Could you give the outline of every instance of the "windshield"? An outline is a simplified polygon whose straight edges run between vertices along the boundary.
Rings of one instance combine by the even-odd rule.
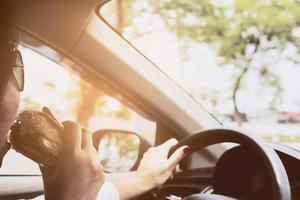
[[[113,0],[102,7],[99,14],[125,38],[165,72],[172,79],[180,85],[203,106],[226,126],[239,126],[261,135],[268,140],[287,144],[300,149],[300,63],[300,5],[299,0],[180,0]]]

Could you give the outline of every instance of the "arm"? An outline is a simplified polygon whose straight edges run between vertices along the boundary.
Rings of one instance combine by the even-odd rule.
[[[131,172],[126,172],[122,173],[121,177],[114,179],[111,180],[111,181],[117,189],[119,194],[120,200],[126,200],[134,197],[144,193],[153,188],[147,184],[144,183],[140,176],[139,176],[137,171],[133,171]],[[107,177],[107,179],[111,179],[109,178]]]
[[[178,143],[176,139],[170,139],[161,145],[151,148],[145,153],[137,170],[132,172],[122,173],[121,179],[119,175],[113,175],[106,177],[111,180],[118,190],[119,194],[121,200],[126,200],[144,193],[164,183],[172,174],[176,167],[178,163],[184,156],[188,149],[187,145],[182,147],[178,148],[168,159],[168,155],[171,148]]]

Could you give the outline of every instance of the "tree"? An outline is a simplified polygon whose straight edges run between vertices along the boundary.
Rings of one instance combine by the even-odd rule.
[[[253,69],[258,69],[261,80],[264,84],[275,90],[274,100],[271,102],[274,104],[279,100],[282,89],[279,78],[270,70],[275,63],[282,59],[290,60],[290,62],[298,63],[300,59],[299,49],[300,45],[299,33],[300,27],[300,2],[297,0],[272,0],[268,1],[254,0],[236,0],[231,3],[222,3],[222,1],[198,0],[178,0],[174,1],[166,0],[144,0],[147,4],[147,8],[138,10],[131,9],[130,16],[137,16],[142,12],[147,12],[160,17],[164,22],[166,28],[176,34],[178,40],[187,44],[190,42],[207,43],[214,45],[218,47],[218,54],[222,59],[221,66],[226,65],[232,65],[236,68],[238,72],[234,79],[231,98],[234,106],[234,120],[240,123],[247,120],[247,114],[240,111],[237,99],[245,76]],[[268,62],[258,64],[257,57],[262,56],[273,56]],[[294,55],[284,55],[285,50],[292,46],[298,50]],[[181,51],[187,51],[184,47]],[[274,108],[275,105],[270,106]]]
[[[84,127],[88,127],[88,123],[90,118],[94,113],[97,102],[101,100],[101,95],[104,94],[89,84],[79,79],[78,83],[80,88],[78,95],[78,101],[76,105],[75,106],[75,112],[77,117],[77,121]]]

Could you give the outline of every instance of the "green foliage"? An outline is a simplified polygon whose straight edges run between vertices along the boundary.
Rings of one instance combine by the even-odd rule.
[[[120,119],[129,120],[131,117],[131,113],[129,109],[127,109],[129,108],[123,105],[120,105],[119,110],[112,114],[113,117]]]
[[[123,171],[123,170],[127,171],[131,168],[132,168],[137,159],[139,151],[140,141],[138,137],[134,135],[127,134],[115,132],[116,133],[110,133],[104,136],[101,140],[99,145],[100,149],[100,154],[102,154],[102,159],[101,163],[103,164],[105,170],[112,171]],[[103,148],[100,147],[103,145]]]
[[[216,46],[221,60],[220,66],[230,65],[239,69],[239,74],[235,77],[235,81],[232,87],[232,98],[235,108],[235,114],[240,115],[236,102],[236,97],[238,92],[242,87],[244,76],[254,67],[259,70],[262,81],[267,87],[271,86],[275,88],[276,92],[273,102],[278,102],[282,90],[279,79],[270,69],[274,65],[274,61],[280,61],[279,59],[291,60],[293,62],[299,62],[300,33],[300,0],[234,0],[230,1],[214,0],[131,0],[124,0],[124,10],[126,18],[126,26],[132,26],[130,21],[134,20],[134,16],[138,16],[147,13],[159,18],[163,21],[166,28],[177,35],[178,40],[180,44],[197,43],[207,43]],[[297,49],[297,55],[283,57],[282,53],[288,46],[292,46]],[[267,62],[258,64],[256,57],[267,55],[269,56],[276,52],[275,57]],[[140,9],[132,8],[136,4],[146,4],[147,6]],[[186,55],[188,48],[184,46],[182,54]],[[294,33],[298,31],[298,35]],[[274,107],[274,105],[269,106]]]
[[[208,0],[180,0],[172,1],[148,0],[152,6],[151,11],[161,16],[165,22],[167,28],[172,31],[176,32],[179,39],[187,39],[199,42],[213,43],[219,45],[219,55],[223,57],[226,62],[235,63],[240,63],[240,59],[247,59],[246,50],[249,46],[258,46],[258,51],[266,51],[270,48],[274,48],[283,49],[288,42],[299,45],[299,38],[292,35],[292,30],[300,24],[300,2],[295,0],[275,1],[267,3],[269,1],[255,0],[237,0],[230,4],[215,4]],[[264,44],[271,47],[264,48]]]

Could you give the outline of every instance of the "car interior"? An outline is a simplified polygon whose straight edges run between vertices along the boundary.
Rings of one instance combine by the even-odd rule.
[[[76,76],[74,80],[80,79],[93,87],[93,91],[100,91],[110,98],[122,105],[146,124],[150,122],[153,134],[149,138],[139,134],[139,130],[130,131],[118,130],[114,126],[99,128],[95,128],[93,136],[94,145],[99,152],[104,152],[104,169],[106,173],[135,170],[143,154],[148,148],[162,143],[171,138],[175,138],[180,141],[171,151],[175,151],[180,146],[188,145],[191,150],[189,154],[180,164],[182,170],[161,186],[150,191],[136,199],[204,200],[257,199],[274,199],[279,200],[296,199],[300,197],[299,183],[300,179],[299,166],[300,152],[284,145],[267,142],[258,136],[241,129],[226,128],[165,73],[121,35],[97,12],[108,1],[104,0],[79,0],[73,1],[63,0],[41,1],[35,0],[19,1],[15,0],[18,28],[21,52],[31,52],[46,59]],[[43,195],[43,183],[40,173],[27,173],[22,171],[16,174],[0,169],[0,199],[30,199]],[[122,166],[115,166],[116,161],[106,157],[111,154],[107,145],[110,138],[131,143],[135,145],[138,153],[127,152],[130,162],[120,162]],[[65,80],[57,78],[57,83],[67,88]],[[41,62],[35,70],[43,67]],[[37,76],[48,76],[45,73]],[[222,143],[230,144],[230,148]]]

